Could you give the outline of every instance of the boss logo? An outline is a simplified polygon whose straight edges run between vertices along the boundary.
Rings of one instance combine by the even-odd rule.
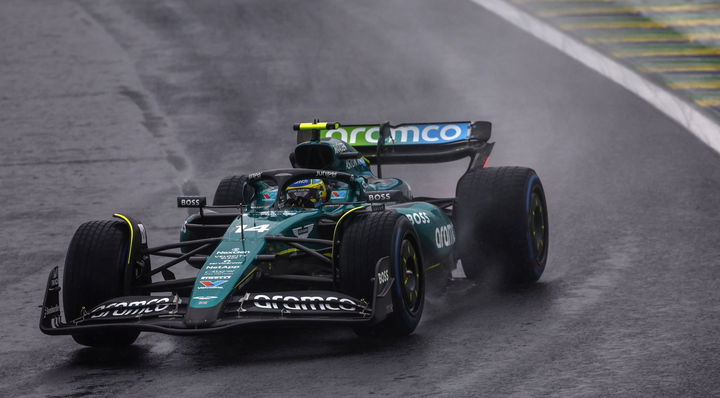
[[[383,191],[381,192],[367,192],[365,195],[365,200],[369,202],[382,202],[399,201],[401,196],[400,191]]]
[[[390,277],[389,276],[389,270],[385,270],[378,273],[378,280],[379,284],[383,284],[388,282]]]
[[[368,194],[368,200],[371,201],[385,201],[390,200],[390,194],[388,193],[381,193],[377,194]]]
[[[206,197],[198,196],[184,196],[182,197],[177,197],[177,206],[181,208],[197,208],[202,207],[206,205]]]
[[[421,224],[427,224],[431,222],[430,218],[429,217],[426,212],[415,212],[417,213],[406,214],[406,216],[412,223],[416,225]]]

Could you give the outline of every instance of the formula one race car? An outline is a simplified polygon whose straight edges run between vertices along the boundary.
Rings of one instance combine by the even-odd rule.
[[[70,334],[79,344],[96,346],[132,344],[143,330],[179,335],[209,333],[242,327],[348,325],[361,335],[405,335],[413,332],[421,319],[427,288],[447,281],[459,262],[468,278],[479,278],[490,263],[499,266],[503,280],[513,285],[536,282],[544,270],[548,249],[548,217],[542,184],[533,170],[519,167],[485,168],[493,143],[489,143],[491,124],[487,122],[459,122],[389,125],[345,125],[317,122],[294,125],[299,143],[289,158],[293,167],[228,177],[221,181],[210,206],[204,197],[178,197],[178,206],[198,209],[182,225],[179,243],[150,247],[143,224],[129,215],[115,214],[116,220],[88,222],[80,226],[71,241],[64,266],[62,311],[58,267],[50,271],[39,328],[49,335]],[[414,197],[407,183],[396,178],[382,178],[382,164],[443,163],[470,157],[468,171],[458,180],[455,198]],[[182,262],[199,269],[196,277],[178,280],[170,268]],[[171,260],[151,268],[151,257]],[[376,175],[371,172],[370,163],[377,167]]]

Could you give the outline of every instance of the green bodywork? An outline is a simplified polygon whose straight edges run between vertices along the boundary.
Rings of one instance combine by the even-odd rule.
[[[385,203],[386,209],[395,211],[406,216],[412,223],[420,240],[423,257],[423,266],[427,270],[440,266],[453,267],[453,250],[455,239],[452,221],[443,210],[429,203],[412,201],[412,194],[407,184],[399,179],[374,179],[366,160],[361,159],[351,164],[337,158],[337,154],[355,149],[340,141],[332,138],[317,142],[308,142],[300,145],[322,145],[331,147],[336,155],[333,164],[335,170],[350,173],[357,177],[356,189],[344,184],[329,192],[329,201],[318,209],[292,208],[279,208],[276,203],[278,195],[277,188],[261,182],[255,184],[256,193],[252,203],[243,206],[244,215],[235,219],[227,230],[218,246],[205,262],[196,279],[189,306],[198,309],[219,306],[234,293],[235,288],[256,271],[256,257],[262,254],[278,254],[293,248],[286,243],[265,241],[264,237],[268,235],[308,238],[317,238],[319,229],[316,223],[324,216],[338,217],[357,207],[367,207],[369,203],[357,203],[365,192],[399,191],[408,199],[400,202]],[[193,240],[183,225],[181,241]],[[306,244],[312,249],[313,244]]]

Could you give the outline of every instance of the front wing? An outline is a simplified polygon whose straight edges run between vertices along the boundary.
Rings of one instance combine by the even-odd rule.
[[[222,314],[217,320],[201,327],[187,326],[184,320],[190,298],[177,296],[133,296],[119,297],[103,302],[75,319],[63,321],[59,297],[60,289],[57,266],[50,272],[42,308],[40,328],[43,333],[53,335],[79,334],[84,332],[119,329],[157,332],[175,335],[189,335],[215,333],[245,327],[267,327],[348,326],[379,323],[393,311],[391,288],[394,279],[382,280],[376,276],[389,268],[388,257],[377,262],[375,277],[372,281],[374,288],[374,299],[371,304],[335,291],[305,290],[300,291],[247,293],[230,297],[223,306]]]

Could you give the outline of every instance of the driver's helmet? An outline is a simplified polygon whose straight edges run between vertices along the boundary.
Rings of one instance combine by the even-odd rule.
[[[322,179],[303,179],[295,182],[286,188],[286,192],[285,207],[293,207],[316,208],[321,206],[329,197],[325,184]]]

